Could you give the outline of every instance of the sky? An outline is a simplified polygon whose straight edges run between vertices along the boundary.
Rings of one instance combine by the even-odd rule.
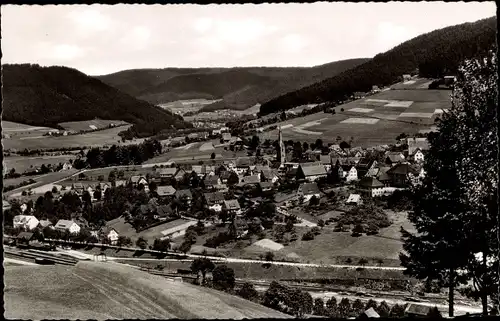
[[[416,36],[444,27],[467,22],[471,22],[496,15],[495,2],[409,2],[369,3],[317,2],[309,4],[291,3],[286,4],[202,5],[141,5],[131,4],[109,5],[6,5],[1,7],[2,49],[2,63],[36,63],[44,66],[61,65],[75,68],[89,75],[102,75],[128,69],[179,67],[287,66],[313,66],[344,59],[372,57]]]

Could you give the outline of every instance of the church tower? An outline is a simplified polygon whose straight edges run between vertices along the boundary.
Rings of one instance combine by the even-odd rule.
[[[280,163],[282,165],[284,164],[286,160],[285,158],[286,152],[282,137],[281,126],[280,126],[278,130],[279,130],[279,135],[278,140],[279,148],[277,154],[277,159]]]

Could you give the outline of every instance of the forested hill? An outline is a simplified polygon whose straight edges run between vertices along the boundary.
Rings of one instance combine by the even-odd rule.
[[[328,101],[340,101],[346,99],[355,92],[365,92],[371,90],[372,85],[385,86],[394,83],[404,74],[410,73],[419,68],[420,76],[432,78],[440,76],[446,73],[455,73],[459,64],[466,58],[476,56],[494,48],[496,41],[496,29],[497,25],[496,16],[471,23],[466,23],[437,30],[414,38],[384,53],[379,54],[367,62],[337,75],[301,89],[293,91],[271,100],[261,105],[260,112],[263,115],[282,110],[288,109],[308,103],[316,103]]]
[[[222,99],[222,101],[205,107],[204,110],[225,108],[234,109],[245,109],[258,103],[262,103],[287,92],[300,88],[335,75],[366,62],[367,58],[338,61],[315,67],[297,67],[293,68],[265,67],[209,68],[190,69],[186,68],[148,69],[128,70],[108,75],[96,77],[104,82],[135,97],[155,104],[159,104],[178,100],[202,98],[209,99]]]
[[[133,123],[135,132],[146,134],[154,134],[163,129],[191,127],[191,124],[184,122],[180,117],[144,101],[139,100],[77,70],[65,67],[43,67],[31,64],[23,64],[19,65],[3,65],[3,112],[2,119],[37,126],[57,127],[57,124],[62,122],[90,120],[95,118],[121,120]]]

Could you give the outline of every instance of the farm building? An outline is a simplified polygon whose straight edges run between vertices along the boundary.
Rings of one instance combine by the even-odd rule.
[[[173,239],[180,236],[184,235],[186,231],[189,227],[197,224],[197,221],[188,221],[181,219],[179,219],[174,221],[166,223],[165,225],[166,229],[160,232],[163,236],[162,239],[164,238],[168,238]]]
[[[320,157],[319,159],[321,163],[325,168],[325,169],[327,172],[330,171],[331,168],[333,164],[332,165],[332,160],[331,155],[320,155]]]
[[[275,183],[280,180],[277,172],[269,168],[265,168],[267,169],[263,169],[259,172],[260,176],[260,179],[266,182]]]
[[[403,162],[405,161],[405,157],[403,153],[399,152],[388,152],[386,155],[386,161],[385,159],[386,164],[391,165]]]
[[[321,195],[321,193],[317,184],[315,183],[305,183],[301,185],[300,185],[297,191],[297,196],[300,197],[304,197],[304,203],[309,202],[312,197],[314,196],[319,199]]]
[[[19,245],[29,245],[32,240],[34,240],[34,233],[30,232],[20,232],[16,237],[16,243]]]
[[[69,233],[74,234],[75,234],[79,233],[81,228],[80,227],[78,224],[73,221],[69,220],[60,220],[56,223],[55,228],[59,230],[69,231]]]
[[[310,182],[313,182],[319,178],[325,177],[327,176],[327,172],[324,166],[320,163],[303,163],[299,165],[297,173],[297,178],[301,179],[305,179]]]
[[[19,227],[27,230],[31,230],[35,228],[39,225],[39,221],[35,216],[31,215],[15,215],[13,219],[13,225],[14,229]]]
[[[236,236],[236,238],[240,238],[248,233],[248,223],[243,219],[239,217],[236,217],[231,223],[229,227],[229,229],[230,233]]]
[[[390,186],[392,179],[387,173],[388,170],[390,170],[390,167],[382,167],[378,168],[378,171],[376,175],[376,178],[386,186]]]
[[[359,178],[364,177],[368,172],[376,167],[378,161],[365,158],[361,158],[359,162],[356,166],[357,173]]]
[[[169,217],[173,217],[175,215],[173,210],[170,204],[168,205],[163,205],[159,206],[156,210],[156,218],[160,220],[160,221],[164,221],[168,219]]]
[[[263,192],[267,192],[272,190],[273,188],[273,183],[271,182],[260,182],[259,185],[261,191]]]
[[[142,184],[145,186],[149,184],[148,183],[147,179],[143,176],[137,175],[135,175],[130,177],[130,183],[135,187],[136,187]]]

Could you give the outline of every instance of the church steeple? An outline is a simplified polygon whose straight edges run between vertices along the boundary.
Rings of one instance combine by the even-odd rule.
[[[279,146],[277,154],[277,159],[280,163],[281,165],[285,163],[286,157],[285,159],[286,152],[282,137],[281,126],[279,126],[278,131],[279,133],[278,138],[278,142]]]

